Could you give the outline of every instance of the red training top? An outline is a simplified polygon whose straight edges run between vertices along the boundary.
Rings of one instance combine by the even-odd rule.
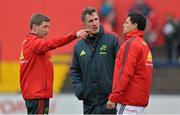
[[[45,98],[50,98],[52,97],[53,87],[53,65],[51,60],[51,56],[49,52],[47,52],[56,48],[67,44],[74,40],[76,38],[75,34],[70,34],[66,37],[62,37],[49,39],[43,39],[34,34],[28,34],[22,44],[21,50],[20,65],[20,81],[21,91],[24,99],[28,99]]]
[[[127,39],[128,39],[121,47],[116,58],[114,73],[113,84],[113,88],[112,92],[109,97],[109,100],[113,102],[118,103],[125,105],[140,106],[147,106],[149,98],[151,85],[152,77],[152,72],[153,68],[151,51],[150,50],[148,46],[143,39],[143,31],[136,30],[131,32],[127,35]]]

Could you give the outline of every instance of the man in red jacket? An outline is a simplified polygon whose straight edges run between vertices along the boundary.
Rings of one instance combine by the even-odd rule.
[[[152,77],[152,72],[153,68],[151,51],[146,43],[143,39],[144,30],[146,25],[146,18],[142,15],[141,14],[136,12],[131,12],[128,16],[124,24],[123,25],[123,33],[127,36],[127,40],[121,47],[116,58],[115,68],[114,72],[113,85],[112,93],[109,96],[109,100],[107,103],[107,108],[111,109],[115,108],[115,104],[117,104],[117,114],[141,114],[143,113],[145,108],[148,104],[149,97],[150,93]]]
[[[22,44],[21,48],[20,65],[20,82],[21,90],[27,109],[28,114],[48,114],[49,108],[49,98],[52,98],[53,88],[53,66],[50,53],[47,51],[49,51],[67,44],[79,37],[85,38],[89,34],[85,31],[89,31],[87,30],[81,30],[75,33],[71,33],[66,37],[60,37],[48,39],[46,39],[49,31],[50,23],[50,19],[46,16],[42,14],[33,14],[30,20],[30,27],[31,31],[30,32],[26,37]]]

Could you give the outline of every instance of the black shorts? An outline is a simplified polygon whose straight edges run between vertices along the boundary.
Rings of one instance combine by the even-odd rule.
[[[26,107],[27,109],[27,113],[30,114],[48,114],[49,110],[49,99],[27,99],[29,100],[25,100]]]

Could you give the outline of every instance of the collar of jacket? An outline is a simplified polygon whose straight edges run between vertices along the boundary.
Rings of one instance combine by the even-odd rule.
[[[144,31],[139,30],[136,30],[132,31],[130,33],[126,34],[126,38],[129,39],[133,37],[139,37],[143,38],[144,32]]]
[[[38,34],[33,33],[29,33],[25,36],[27,37],[40,38],[42,38],[37,35]]]
[[[30,37],[39,37],[34,33],[29,33],[25,36]]]
[[[104,29],[102,25],[100,25],[100,29],[96,36],[92,36],[95,37],[97,39],[102,35],[104,34]],[[89,43],[91,42],[87,39],[83,39],[87,42]]]
[[[102,25],[100,25],[100,29],[98,33],[99,37],[100,36],[104,34],[104,29]]]

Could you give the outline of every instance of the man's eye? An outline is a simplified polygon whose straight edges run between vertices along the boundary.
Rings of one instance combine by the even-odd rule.
[[[92,20],[89,21],[90,23],[94,21]]]

